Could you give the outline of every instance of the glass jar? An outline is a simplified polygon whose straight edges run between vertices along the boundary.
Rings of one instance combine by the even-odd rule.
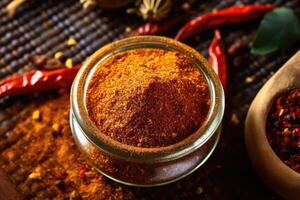
[[[79,148],[94,167],[101,173],[109,178],[121,183],[134,186],[154,186],[166,184],[181,179],[194,171],[198,168],[209,158],[216,146],[220,136],[220,128],[224,110],[224,93],[220,82],[213,70],[204,57],[192,48],[172,39],[154,36],[139,36],[127,38],[107,45],[96,52],[84,63],[74,81],[71,92],[70,126],[76,142]],[[188,57],[197,66],[204,76],[208,84],[211,100],[209,112],[204,124],[197,131],[181,141],[172,145],[163,147],[149,148],[137,147],[123,144],[115,140],[104,134],[98,133],[99,131],[89,117],[85,102],[87,88],[92,75],[101,64],[109,57],[117,53],[138,48],[155,48],[174,51],[178,52]],[[97,138],[94,133],[97,133]]]

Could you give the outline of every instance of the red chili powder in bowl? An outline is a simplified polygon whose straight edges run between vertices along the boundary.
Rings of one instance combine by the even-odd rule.
[[[210,105],[210,95],[208,85],[204,77],[198,68],[186,57],[178,52],[152,48],[141,48],[118,53],[107,59],[95,72],[92,76],[87,89],[86,102],[87,109],[90,117],[102,134],[105,134],[122,143],[134,146],[143,147],[161,147],[170,145],[179,142],[199,129],[205,120],[209,111]]]
[[[268,116],[266,127],[267,135],[269,141],[273,149],[283,162],[300,174],[300,89],[294,89],[280,95],[276,98]]]

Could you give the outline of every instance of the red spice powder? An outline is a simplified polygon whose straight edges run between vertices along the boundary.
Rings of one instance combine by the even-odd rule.
[[[300,173],[300,89],[294,89],[282,94],[276,98],[268,116],[266,127],[267,135],[269,141],[272,147],[281,160],[297,172]]]
[[[210,96],[208,86],[204,77],[196,66],[186,57],[176,52],[150,48],[142,48],[119,53],[111,57],[100,66],[92,76],[88,87],[86,99],[87,108],[91,119],[94,122],[101,132],[122,143],[135,146],[144,147],[160,147],[170,145],[180,141],[196,131],[204,122],[208,113],[210,105]]]

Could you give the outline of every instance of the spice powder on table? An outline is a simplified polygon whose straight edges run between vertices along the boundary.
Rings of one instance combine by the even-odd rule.
[[[86,96],[86,106],[91,119],[101,132],[122,143],[134,146],[143,147],[160,147],[170,145],[180,141],[193,133],[202,125],[206,118],[210,107],[210,97],[208,85],[204,77],[195,64],[186,57],[177,52],[151,48],[141,48],[118,53],[107,59],[94,73],[89,83]]]
[[[72,136],[69,123],[69,90],[61,90],[59,94],[53,93],[44,93],[38,97],[31,97],[29,102],[25,96],[22,102],[18,102],[4,110],[1,110],[2,118],[4,112],[12,116],[11,119],[18,120],[10,123],[16,124],[5,133],[0,135],[0,169],[6,173],[24,197],[24,199],[34,199],[38,200],[53,199],[68,199],[72,200],[89,199],[103,200],[114,199],[134,199],[132,191],[128,188],[108,180],[91,167],[83,155],[78,149]],[[39,112],[39,118],[32,117],[34,112]],[[54,128],[56,123],[59,125],[59,129]],[[4,123],[2,123],[0,129],[3,128]]]

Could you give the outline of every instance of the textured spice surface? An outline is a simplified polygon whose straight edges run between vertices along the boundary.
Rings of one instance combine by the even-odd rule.
[[[286,164],[300,174],[300,89],[294,89],[284,93],[277,97],[269,113],[266,128],[269,141],[272,147],[276,153],[281,159]]]
[[[99,67],[91,79],[87,92],[86,103],[90,117],[97,126],[101,132],[123,143],[136,146],[147,147],[158,147],[173,144],[183,139],[197,130],[205,120],[209,109],[210,96],[208,86],[203,76],[198,68],[187,58],[174,51],[167,51],[159,49],[150,49],[145,48],[128,51],[114,55]]]

